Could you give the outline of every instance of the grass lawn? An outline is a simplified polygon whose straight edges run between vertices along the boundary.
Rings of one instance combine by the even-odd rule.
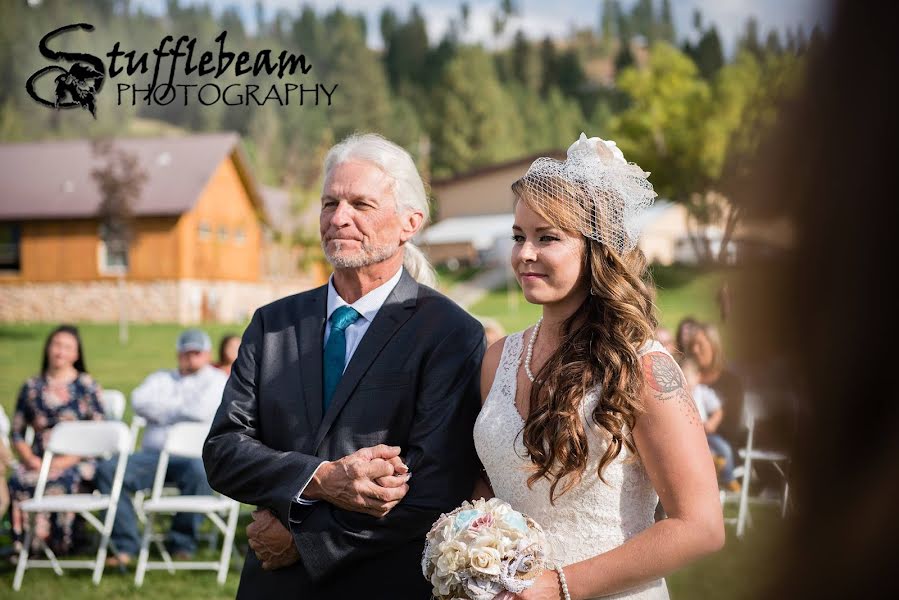
[[[173,598],[233,598],[237,589],[239,566],[234,565],[225,586],[219,587],[212,572],[149,573],[141,591],[133,587],[133,570],[126,575],[108,570],[98,590],[91,585],[89,571],[73,571],[61,579],[48,570],[28,571],[22,592],[16,596],[11,594],[12,566],[0,559],[0,597],[88,599],[102,595],[104,599],[129,598],[166,599]],[[729,527],[727,547],[722,551],[668,578],[672,598],[688,600],[708,598],[734,600],[753,597],[776,560],[777,543],[781,524],[773,509],[760,508],[755,511],[756,525],[743,541],[737,541]],[[104,387],[118,389],[128,395],[146,375],[156,369],[173,367],[175,360],[174,344],[181,327],[177,325],[131,325],[129,344],[119,345],[117,325],[80,324],[87,364],[91,372]],[[662,324],[672,329],[683,316],[690,314],[702,319],[717,321],[715,293],[724,275],[679,268],[655,269],[654,275],[659,291],[657,301]],[[11,416],[20,383],[39,370],[41,349],[52,324],[0,325],[0,403]],[[527,304],[516,289],[512,295],[503,290],[493,292],[472,308],[473,313],[498,319],[508,331],[517,331],[534,323],[539,315],[539,307]],[[204,325],[215,345],[225,332],[242,332],[243,326]],[[238,528],[237,545],[245,549],[246,540],[243,530],[250,516],[244,515]],[[443,274],[444,280],[457,281],[471,277],[474,273]],[[0,537],[0,548],[8,541]],[[130,419],[130,407],[125,419]]]
[[[14,567],[6,561],[0,562],[0,597],[42,600],[49,598],[85,600],[101,597],[105,600],[140,598],[149,600],[234,598],[237,588],[240,568],[235,559],[224,586],[218,586],[213,572],[181,572],[171,575],[164,571],[149,572],[141,589],[133,586],[134,569],[123,573],[107,569],[98,589],[92,585],[89,571],[74,570],[59,578],[50,570],[30,570],[26,572],[21,592],[14,594],[11,590]],[[753,510],[756,526],[749,530],[743,541],[735,539],[732,527],[728,527],[728,540],[725,549],[667,578],[671,597],[675,600],[740,600],[756,598],[772,573],[772,565],[780,564],[778,543],[782,523],[775,507],[761,506]],[[238,527],[237,543],[243,553],[246,547],[245,527],[250,516],[243,516]],[[208,560],[216,559],[205,550],[201,559]],[[733,512],[729,505],[728,514],[732,516]]]
[[[129,342],[125,345],[119,344],[117,324],[78,324],[84,347],[84,355],[88,369],[104,388],[122,390],[127,396],[149,373],[162,368],[174,368],[176,364],[175,341],[183,327],[175,324],[129,325]],[[25,379],[38,373],[41,363],[41,354],[46,337],[56,324],[2,324],[0,328],[0,403],[11,418],[18,392]],[[245,325],[231,325],[209,324],[202,327],[211,337],[216,355],[217,345],[223,334],[233,332],[241,334]],[[128,412],[125,419],[131,419]]]

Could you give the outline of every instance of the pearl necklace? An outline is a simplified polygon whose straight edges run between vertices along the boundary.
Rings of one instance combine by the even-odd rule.
[[[532,383],[535,382],[535,377],[530,368],[533,352],[536,338],[543,320],[542,315],[535,324],[531,337],[528,344],[524,366],[527,377]]]

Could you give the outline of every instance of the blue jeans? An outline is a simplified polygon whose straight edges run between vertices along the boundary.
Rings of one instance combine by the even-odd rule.
[[[160,452],[143,450],[131,455],[128,460],[121,495],[119,499],[110,541],[115,551],[133,556],[137,555],[140,549],[141,536],[138,527],[138,520],[130,497],[137,491],[152,488]],[[170,456],[166,476],[166,483],[177,487],[182,495],[205,495],[213,493],[207,481],[202,459]],[[190,513],[179,513],[174,515],[167,542],[170,551],[192,553],[196,550],[196,535],[205,515]],[[101,493],[110,494],[117,464],[117,458],[103,461],[97,465],[96,484]]]
[[[708,444],[712,454],[720,456],[725,459],[725,464],[720,474],[720,477],[723,483],[729,483],[734,480],[734,461],[733,452],[729,443],[721,436],[715,433],[707,434]]]

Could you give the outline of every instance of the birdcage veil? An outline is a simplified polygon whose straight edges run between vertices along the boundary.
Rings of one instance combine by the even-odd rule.
[[[562,161],[546,157],[536,159],[523,177],[513,185],[514,191],[564,229],[578,232],[623,254],[637,247],[641,222],[640,215],[651,205],[656,195],[648,178],[649,174],[633,163],[628,163],[614,141],[607,141],[596,137],[588,139],[583,132],[579,139],[568,148],[566,160]]]

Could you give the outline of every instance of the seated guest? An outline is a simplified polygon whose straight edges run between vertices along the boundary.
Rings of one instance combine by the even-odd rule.
[[[230,376],[231,367],[237,357],[241,339],[239,335],[227,334],[221,338],[219,346],[219,360],[214,366]]]
[[[78,330],[74,326],[62,325],[52,331],[45,342],[40,374],[27,380],[22,387],[18,396],[12,424],[13,444],[20,460],[13,470],[9,483],[13,536],[17,549],[21,547],[26,529],[29,525],[26,515],[18,508],[21,503],[33,497],[42,465],[43,454],[53,428],[58,422],[80,420],[100,420],[104,418],[99,386],[86,371],[84,355]],[[55,495],[79,492],[82,482],[93,480],[95,463],[92,459],[58,455],[53,458],[44,495]],[[40,513],[31,518],[35,541],[42,540],[57,554],[65,554],[72,548],[74,513]],[[35,435],[30,445],[26,440],[26,430],[30,425]]]
[[[227,376],[210,364],[211,342],[207,334],[199,330],[185,330],[179,337],[177,343],[178,369],[158,371],[149,375],[131,395],[134,412],[147,420],[141,449],[129,458],[110,540],[116,554],[107,562],[112,566],[129,564],[140,549],[138,522],[130,497],[134,492],[152,487],[160,453],[164,446],[170,425],[181,422],[211,422],[221,401]],[[177,487],[183,495],[202,495],[211,493],[202,460],[172,456],[168,463],[166,483]],[[196,546],[196,534],[203,517],[199,514],[179,514],[173,517],[167,545],[176,558],[186,558],[192,555]],[[117,459],[109,459],[98,466],[97,487],[104,493],[109,493],[112,487]]]
[[[686,316],[678,323],[675,334],[675,346],[678,353],[673,356],[679,357],[689,355],[691,351],[692,337],[699,323],[693,316]]]
[[[700,371],[700,383],[713,389],[722,403],[723,415],[716,432],[733,446],[742,447],[745,441],[745,428],[743,423],[744,391],[743,382],[727,365],[719,332],[715,325],[701,323],[696,326],[690,341],[688,355],[696,360]]]
[[[730,491],[736,492],[740,490],[740,484],[734,477],[734,462],[733,451],[729,443],[716,433],[724,414],[720,399],[713,389],[699,382],[700,378],[700,372],[696,359],[687,358],[680,361],[680,366],[703,423],[709,446],[719,472],[719,478],[723,486]]]

